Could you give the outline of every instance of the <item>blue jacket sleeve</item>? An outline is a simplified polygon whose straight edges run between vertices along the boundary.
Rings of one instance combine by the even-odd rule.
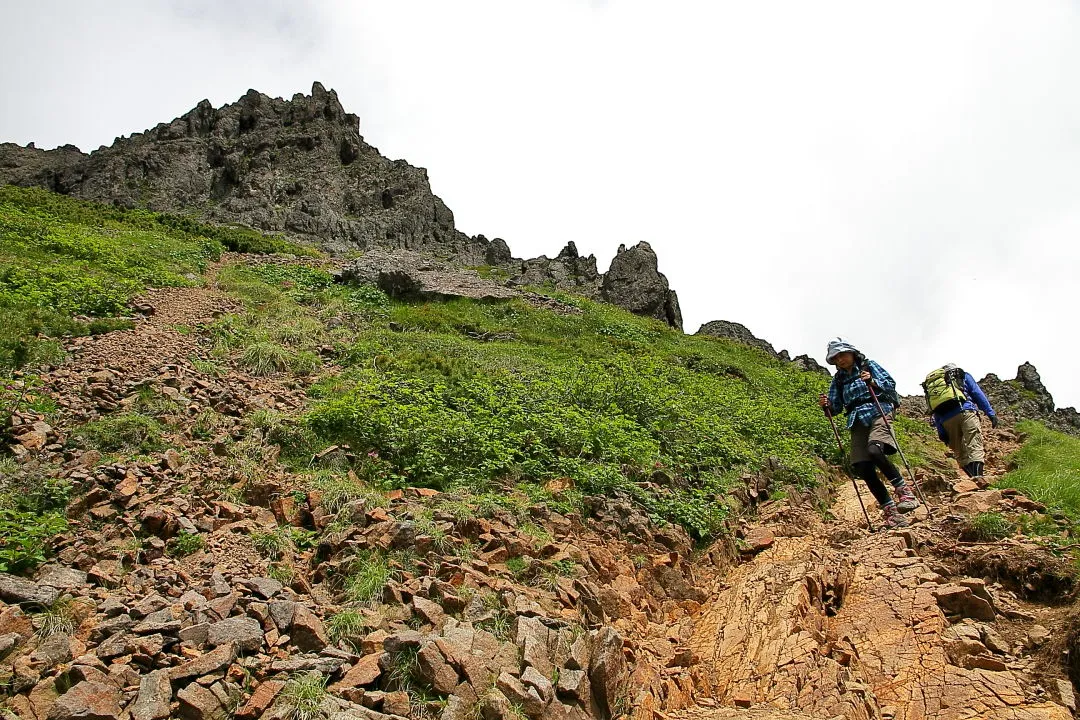
[[[994,416],[995,413],[987,397],[970,373],[965,373],[964,386],[965,392],[975,402],[979,409],[989,416]]]
[[[891,391],[895,390],[895,380],[881,366],[872,360],[867,360],[867,369],[871,374],[873,380],[876,385],[883,390],[887,391]]]
[[[838,375],[833,377],[828,393],[828,397],[832,414],[835,415],[840,414],[844,408],[839,379]]]

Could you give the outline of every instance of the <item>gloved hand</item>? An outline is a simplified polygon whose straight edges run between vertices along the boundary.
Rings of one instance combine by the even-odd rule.
[[[998,428],[1000,422],[998,417],[995,413],[989,416],[990,421],[993,428]]]

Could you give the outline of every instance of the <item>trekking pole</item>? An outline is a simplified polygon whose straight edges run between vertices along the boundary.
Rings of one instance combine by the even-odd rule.
[[[854,476],[851,476],[852,482],[860,506],[864,514],[867,524],[869,532],[875,532],[864,503],[862,499],[858,484]],[[845,451],[830,407],[826,413],[833,431],[842,457]]]
[[[866,386],[869,390],[875,406],[884,422],[892,440],[894,446],[897,450],[907,470],[910,479],[917,495],[926,508],[928,518],[932,520],[932,511],[915,477],[911,467],[897,440],[896,435],[891,423],[883,409],[871,383],[867,381]]]

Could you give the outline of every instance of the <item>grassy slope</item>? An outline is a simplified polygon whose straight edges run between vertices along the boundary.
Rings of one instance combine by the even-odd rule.
[[[1013,459],[1017,467],[997,484],[1001,487],[1009,487],[1018,489],[1031,498],[1067,515],[1074,522],[1080,521],[1080,439],[1051,430],[1034,421],[1025,421],[1016,426],[1029,437]]]
[[[291,249],[286,243],[243,228],[206,226],[183,217],[116,208],[74,200],[42,190],[0,186],[0,372],[26,364],[57,359],[58,344],[38,339],[105,331],[119,326],[112,318],[123,314],[131,297],[146,287],[196,285],[208,262],[217,259],[223,249],[268,252]]]
[[[580,307],[581,314],[563,315],[519,301],[485,304],[464,300],[429,304],[394,303],[372,288],[349,289],[331,285],[327,274],[308,268],[261,267],[228,269],[220,281],[248,302],[249,314],[219,324],[219,341],[257,369],[272,347],[283,348],[282,368],[297,356],[329,344],[344,370],[314,387],[315,405],[301,423],[277,427],[287,449],[306,462],[313,449],[332,443],[348,443],[362,458],[363,474],[385,487],[421,485],[470,494],[478,501],[507,502],[513,496],[566,509],[580,509],[583,494],[623,493],[647,507],[658,518],[680,523],[701,537],[717,531],[726,514],[725,496],[745,472],[755,472],[772,456],[782,462],[781,481],[812,483],[817,456],[831,452],[831,434],[814,400],[827,384],[822,376],[798,371],[751,348],[723,340],[687,336],[615,308],[575,298],[562,298]],[[552,493],[544,485],[568,477],[574,486]]]

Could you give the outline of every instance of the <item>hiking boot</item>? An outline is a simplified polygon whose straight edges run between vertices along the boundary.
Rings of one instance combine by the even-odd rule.
[[[919,506],[919,502],[911,487],[906,485],[895,488],[896,500],[896,508],[902,513],[907,513],[913,511]]]
[[[882,508],[883,514],[883,525],[887,528],[891,529],[898,528],[907,527],[909,523],[900,512],[894,503],[890,503]]]

